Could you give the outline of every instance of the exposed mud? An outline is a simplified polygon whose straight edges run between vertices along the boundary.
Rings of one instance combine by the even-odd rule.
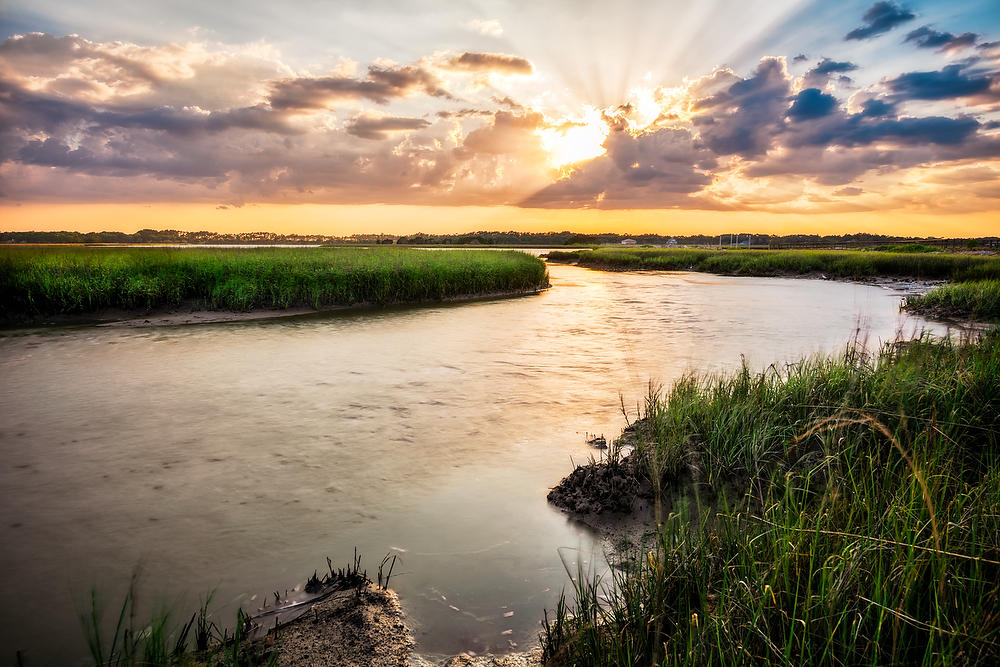
[[[312,606],[309,611],[290,623],[279,628],[273,639],[273,645],[278,651],[278,665],[285,666],[311,665],[321,667],[391,667],[407,665],[414,642],[405,625],[397,596],[394,592],[369,584],[363,588],[339,591]]]

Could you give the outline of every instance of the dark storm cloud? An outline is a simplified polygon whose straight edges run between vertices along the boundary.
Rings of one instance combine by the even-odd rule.
[[[903,42],[911,42],[920,48],[934,48],[945,51],[973,46],[979,37],[976,33],[967,32],[960,35],[933,30],[930,26],[923,26],[907,34]]]
[[[866,117],[887,117],[896,115],[895,105],[882,99],[869,99],[862,103],[862,110],[860,115]]]
[[[791,82],[780,59],[765,57],[751,77],[737,81],[715,95],[696,101],[695,106],[697,113],[691,120],[700,133],[702,141],[718,155],[738,154],[748,158],[766,153],[787,109]]]
[[[959,98],[972,98],[979,97],[992,100],[1000,99],[1000,73],[980,70],[973,70],[964,64],[948,65],[939,71],[912,72],[901,75],[885,83],[898,99],[929,100],[941,100]]]
[[[863,14],[864,25],[851,31],[845,36],[844,40],[857,40],[868,39],[887,32],[899,25],[915,18],[914,14],[909,10],[902,7],[897,3],[889,1],[877,2]]]
[[[517,56],[494,53],[465,52],[460,55],[448,61],[448,67],[455,69],[473,71],[495,71],[507,74],[529,75],[534,72],[533,64],[528,60]]]
[[[345,128],[347,133],[360,138],[372,140],[380,140],[388,138],[392,132],[422,129],[429,126],[430,122],[421,118],[393,117],[374,117],[362,115],[349,122]]]
[[[933,116],[929,117],[909,117],[897,119],[882,119],[872,122],[862,122],[847,130],[832,142],[839,145],[869,145],[880,141],[889,140],[905,145],[922,145],[926,144],[955,145],[962,144],[975,135],[980,126],[979,122],[972,118],[953,118]]]
[[[418,66],[385,67],[369,66],[367,77],[363,79],[343,76],[323,77],[301,77],[279,81],[271,88],[270,105],[276,109],[289,109],[310,110],[327,108],[334,101],[365,99],[380,104],[388,104],[391,99],[405,97],[420,91],[434,97],[451,97],[435,75]]]
[[[830,114],[837,106],[837,100],[831,95],[825,94],[817,88],[808,88],[803,90],[793,98],[793,102],[787,113],[788,117],[796,121],[815,119]]]

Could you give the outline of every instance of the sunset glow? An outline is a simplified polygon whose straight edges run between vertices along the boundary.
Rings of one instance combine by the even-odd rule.
[[[421,8],[390,0],[372,6],[346,4],[317,15],[314,6],[252,4],[233,21],[193,5],[163,5],[148,17],[108,0],[82,11],[62,0],[42,0],[30,13],[13,7],[0,16],[5,40],[0,46],[0,184],[3,230],[167,227],[220,229],[237,221],[280,232],[340,229],[348,219],[354,232],[394,232],[426,217],[425,231],[476,227],[465,213],[472,206],[497,228],[531,229],[540,219],[582,229],[675,231],[681,222],[709,231],[722,214],[741,226],[757,220],[762,232],[797,225],[832,233],[895,227],[900,219],[938,236],[1000,234],[1000,14],[989,0],[948,3],[853,2],[835,7],[811,1],[682,3],[628,2],[616,11],[587,3],[560,8],[494,1],[473,10],[442,4]],[[358,215],[366,206],[407,207],[429,213],[400,221],[384,215]],[[152,213],[186,205],[195,217],[164,221]],[[104,218],[96,221],[73,207],[99,206]],[[301,215],[308,205],[326,214]]]

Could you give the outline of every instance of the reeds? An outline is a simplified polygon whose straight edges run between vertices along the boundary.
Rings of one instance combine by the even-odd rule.
[[[907,297],[904,303],[904,308],[913,312],[941,317],[1000,321],[1000,280],[984,280],[951,284],[939,287],[922,296]]]
[[[389,248],[327,248],[263,249],[67,248],[13,247],[0,249],[0,320],[57,314],[92,313],[107,308],[138,310],[175,307],[187,303],[200,308],[248,311],[261,308],[320,307],[337,305],[410,303],[470,296],[527,291],[548,286],[548,278],[543,261],[521,252],[457,250],[435,251]]]
[[[559,602],[541,637],[550,665],[733,664],[990,664],[1000,660],[1000,351],[1000,335],[992,333],[973,343],[925,340],[887,346],[873,356],[854,346],[838,359],[812,359],[787,367],[712,377],[688,376],[664,396],[653,394],[645,412],[656,424],[640,447],[666,464],[646,469],[649,475],[662,474],[662,487],[675,492],[686,483],[704,502],[695,509],[668,514],[653,542],[628,555],[606,580],[577,575],[570,599]]]

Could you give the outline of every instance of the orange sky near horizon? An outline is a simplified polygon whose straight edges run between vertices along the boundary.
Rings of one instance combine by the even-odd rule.
[[[740,233],[803,234],[828,234],[867,233],[920,237],[979,237],[1000,235],[1000,222],[995,212],[965,213],[915,213],[911,211],[883,211],[840,213],[779,213],[759,211],[532,209],[507,206],[443,206],[387,205],[256,204],[223,209],[210,204],[186,203],[152,203],[148,204],[28,204],[0,207],[0,231],[109,231],[134,232],[143,228],[230,233],[256,231],[343,236],[359,233],[413,234],[417,232],[438,233],[462,233],[480,230],[541,232],[567,230],[584,233],[654,233],[676,235]]]

